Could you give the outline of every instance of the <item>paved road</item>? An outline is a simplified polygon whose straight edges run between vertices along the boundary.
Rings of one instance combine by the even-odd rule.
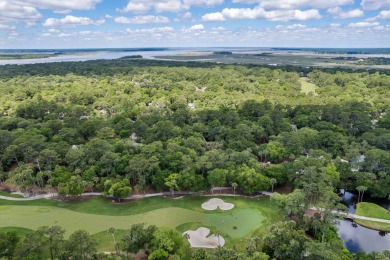
[[[336,214],[344,216],[347,218],[354,219],[369,221],[385,223],[389,223],[390,225],[390,220],[374,218],[362,216],[351,213],[347,213],[339,211],[334,210],[330,211],[334,214]],[[313,207],[314,208],[309,208],[315,210],[323,211],[325,210],[321,208],[317,208]]]
[[[0,196],[0,200],[1,199],[12,201],[29,201],[41,199],[46,198],[50,198],[58,196],[58,193],[51,193],[47,194],[44,194],[35,196],[20,198],[15,198],[4,196]],[[92,192],[90,193],[84,193],[80,195],[82,196],[98,196],[102,195],[102,193]]]

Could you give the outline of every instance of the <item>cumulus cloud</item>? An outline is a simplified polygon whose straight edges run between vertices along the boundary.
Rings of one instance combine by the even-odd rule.
[[[224,2],[224,0],[184,0],[184,4],[191,6],[196,6],[211,7],[223,4]]]
[[[117,9],[118,12],[127,13],[127,12],[140,13],[144,13],[149,11],[153,9],[157,12],[178,12],[190,9],[191,6],[210,7],[216,6],[224,3],[224,0],[156,0],[158,1],[152,0],[129,0],[128,5],[121,9]]]
[[[349,11],[343,11],[342,8],[338,7],[334,7],[327,10],[328,13],[335,19],[346,19],[360,17],[364,16],[364,12],[361,10],[357,9]]]
[[[205,27],[201,24],[196,24],[198,25],[194,25],[189,28],[191,30],[203,30],[204,28]]]
[[[129,18],[121,16],[122,17],[117,17],[113,20],[117,23],[126,24],[142,24],[157,23],[161,24],[162,23],[166,23],[170,22],[169,18],[168,18],[164,16],[160,16],[146,15],[144,16],[136,16]]]
[[[347,26],[349,27],[358,28],[370,27],[379,26],[379,23],[377,22],[372,22],[363,21],[363,22],[351,23]]]
[[[81,25],[101,25],[105,23],[105,19],[93,20],[87,17],[77,17],[70,15],[68,15],[63,18],[59,19],[55,18],[49,18],[44,21],[43,26],[50,27],[75,27]]]
[[[390,10],[383,10],[385,11],[381,11],[377,17],[377,18],[382,19],[389,20],[390,18]]]
[[[0,24],[0,30],[13,30],[17,28],[14,26],[12,26],[4,24]]]
[[[363,0],[361,3],[362,8],[366,10],[376,10],[386,8],[390,8],[390,0]]]
[[[300,21],[320,19],[321,15],[319,14],[318,10],[312,9],[303,11],[299,10],[279,10],[267,11],[262,8],[258,6],[253,9],[247,8],[224,8],[221,12],[205,14],[202,18],[203,21],[224,21],[228,20],[251,19],[264,19],[272,21],[288,21],[295,20]]]
[[[331,23],[330,26],[334,28],[341,27],[341,24],[339,23]]]
[[[353,4],[355,0],[233,0],[233,3],[245,3],[247,4],[260,3],[260,7],[268,10],[285,9],[296,9],[304,7],[310,7],[320,9],[325,9],[338,6]]]
[[[20,4],[9,1],[0,0],[0,22],[17,22],[22,21],[26,22],[31,21],[36,21],[40,19],[42,17],[35,7],[29,6],[20,5]]]
[[[30,5],[36,7],[40,9],[44,9],[65,10],[90,10],[95,8],[96,4],[97,4],[103,1],[101,0],[27,0],[19,1],[21,0],[16,0],[12,2],[23,4],[21,5]]]
[[[129,33],[147,33],[145,34],[154,33],[161,33],[174,31],[175,30],[171,27],[158,27],[158,28],[140,29],[138,29],[134,30],[130,29],[125,30]]]

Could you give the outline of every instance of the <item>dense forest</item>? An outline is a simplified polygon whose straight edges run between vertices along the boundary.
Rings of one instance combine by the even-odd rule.
[[[132,60],[122,60],[59,63],[16,66],[3,66],[0,71],[0,181],[13,183],[26,193],[38,193],[44,190],[56,190],[63,195],[77,196],[85,191],[100,191],[118,198],[127,197],[131,192],[172,190],[191,191],[204,191],[216,186],[230,186],[234,184],[242,194],[251,194],[285,185],[292,186],[294,193],[274,197],[287,217],[294,211],[299,224],[284,222],[274,226],[274,233],[265,239],[264,254],[280,259],[302,259],[308,251],[313,259],[352,259],[348,253],[342,254],[342,243],[333,244],[335,233],[331,216],[321,216],[322,226],[314,220],[308,221],[304,215],[310,204],[328,209],[341,207],[336,192],[338,188],[363,191],[371,197],[388,199],[390,192],[390,77],[387,72],[307,69],[290,67],[277,68],[249,65],[232,65]],[[279,233],[286,234],[286,244],[292,236],[296,243],[278,251]],[[302,91],[302,77],[318,87],[308,94]],[[307,230],[318,240],[308,245],[302,230]]]

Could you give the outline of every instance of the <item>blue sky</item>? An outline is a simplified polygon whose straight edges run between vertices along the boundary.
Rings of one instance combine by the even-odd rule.
[[[0,0],[0,48],[56,48],[141,47],[222,47],[227,46],[242,47],[390,47],[390,0],[154,0]]]

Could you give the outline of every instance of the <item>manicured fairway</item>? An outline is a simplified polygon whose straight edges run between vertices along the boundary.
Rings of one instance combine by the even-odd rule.
[[[92,234],[104,231],[111,227],[119,229],[127,229],[133,224],[140,223],[144,223],[148,225],[165,226],[173,228],[188,223],[199,223],[199,226],[209,226],[214,227],[228,235],[232,238],[240,238],[248,235],[262,225],[266,218],[258,209],[250,208],[247,204],[244,199],[235,199],[231,201],[239,205],[233,210],[225,212],[218,210],[212,212],[201,209],[200,204],[209,198],[202,197],[200,198],[191,198],[180,201],[162,198],[152,198],[120,205],[116,205],[101,199],[94,199],[89,201],[91,204],[103,204],[105,210],[101,212],[106,214],[99,214],[97,210],[81,209],[78,204],[88,203],[88,201],[78,202],[73,203],[74,208],[71,211],[72,202],[55,202],[44,200],[39,202],[21,203],[0,203],[0,227],[14,227],[25,228],[34,230],[41,226],[48,225],[46,226],[57,225],[61,226],[67,231],[66,236],[77,230],[83,229]],[[146,208],[142,207],[142,202],[145,203]],[[160,209],[152,209],[158,205]],[[111,215],[116,211],[117,215]],[[44,204],[54,204],[51,206]]]

